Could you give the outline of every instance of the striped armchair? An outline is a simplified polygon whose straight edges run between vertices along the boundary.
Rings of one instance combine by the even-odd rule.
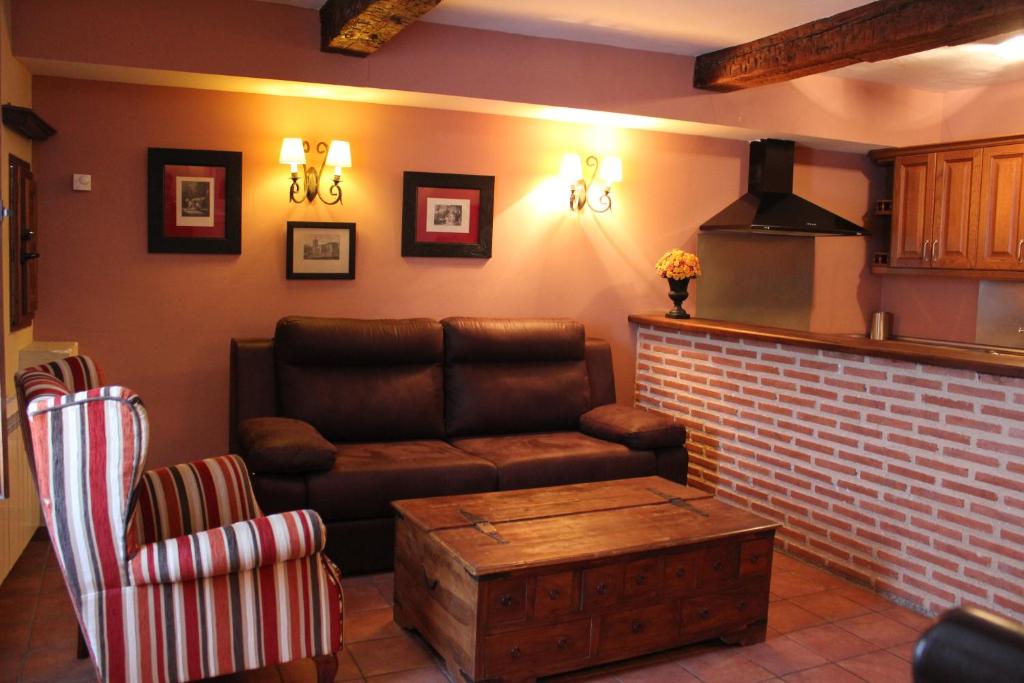
[[[20,371],[15,377],[31,433],[30,449],[47,529],[62,569],[90,655],[101,681],[162,682],[188,681],[313,657],[321,681],[333,681],[341,639],[342,599],[339,570],[324,556],[325,528],[317,513],[306,510],[263,516],[256,502],[244,464],[237,456],[229,455],[143,472],[149,437],[147,415],[139,397],[123,386],[99,386],[99,373],[88,358],[79,356]]]

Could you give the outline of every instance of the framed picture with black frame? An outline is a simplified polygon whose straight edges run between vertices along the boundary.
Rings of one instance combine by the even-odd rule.
[[[404,172],[403,193],[402,256],[490,258],[491,253],[494,201],[494,176],[414,172]]]
[[[148,148],[148,252],[155,253],[241,254],[242,152]]]
[[[327,279],[350,280],[355,279],[356,223],[289,221],[287,225],[286,264],[286,279],[323,280]]]

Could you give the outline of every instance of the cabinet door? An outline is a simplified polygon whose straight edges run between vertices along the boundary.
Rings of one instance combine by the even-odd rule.
[[[934,184],[935,204],[931,234],[932,241],[930,259],[933,267],[946,268],[973,268],[975,261],[981,180],[982,152],[980,148],[936,153]]]
[[[894,186],[891,253],[891,265],[909,267],[929,267],[933,205],[933,186],[932,169],[934,165],[935,154],[924,154],[896,157],[894,164]]]
[[[1024,204],[1024,144],[987,147],[983,152],[980,223],[977,262],[977,267],[983,269],[1024,270],[1024,266],[1021,262],[1024,236],[1021,223]]]

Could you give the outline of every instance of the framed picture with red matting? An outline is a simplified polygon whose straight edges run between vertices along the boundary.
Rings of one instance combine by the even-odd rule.
[[[402,256],[491,258],[494,199],[494,176],[411,172],[404,172],[403,199]]]
[[[148,252],[153,253],[186,253],[241,254],[241,218],[242,152],[148,148]]]

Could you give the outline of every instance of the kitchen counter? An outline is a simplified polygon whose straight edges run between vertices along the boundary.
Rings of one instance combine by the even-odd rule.
[[[834,351],[889,358],[944,367],[960,368],[993,375],[1024,377],[1024,350],[1020,353],[968,349],[895,339],[882,341],[854,335],[830,334],[801,331],[722,321],[692,318],[684,320],[669,319],[660,314],[630,314],[629,322],[661,329],[701,332],[812,347]]]

